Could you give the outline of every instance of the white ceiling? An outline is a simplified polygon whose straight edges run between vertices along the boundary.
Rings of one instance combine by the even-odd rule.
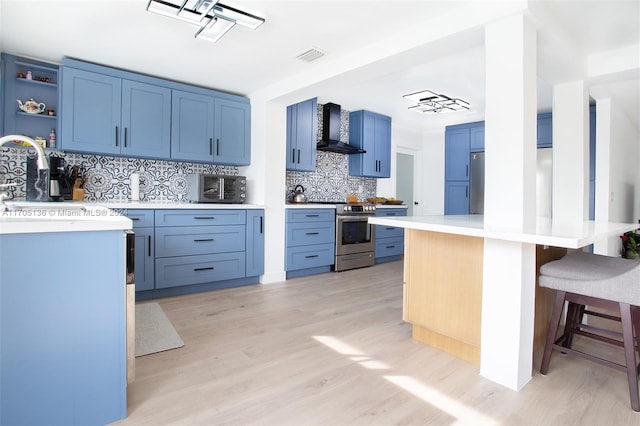
[[[425,44],[416,41],[405,49],[406,37],[413,28],[423,35],[431,28],[454,28],[457,20],[468,22],[479,9],[505,8],[506,2],[490,1],[397,0],[389,1],[296,0],[282,1],[260,0],[227,0],[223,2],[265,17],[267,22],[255,31],[236,26],[216,44],[193,38],[197,27],[145,11],[147,0],[0,0],[0,51],[58,63],[67,56],[244,95],[249,95],[288,80],[303,79],[319,69],[329,77],[291,94],[291,99],[318,96],[320,102],[335,102],[350,110],[365,108],[392,116],[395,124],[419,130],[441,129],[443,124],[482,120],[484,115],[484,65],[483,32],[481,26]],[[561,67],[571,68],[572,63],[583,63],[586,55],[640,44],[640,0],[552,0],[537,0],[530,3],[539,32],[539,86],[539,110],[551,110],[551,80],[562,77]],[[473,111],[439,116],[423,115],[407,110],[408,105],[401,95],[427,89],[468,100]],[[639,127],[640,89],[638,71],[598,88],[617,97]],[[326,51],[328,55],[310,64],[295,57],[313,47]],[[555,48],[559,37],[564,45],[575,47],[560,59],[549,53]],[[376,57],[376,52],[394,52],[390,56],[366,64],[358,58]],[[348,72],[340,72],[344,66],[351,68]],[[326,68],[333,68],[337,72],[327,73]],[[510,5],[525,3],[511,0]]]

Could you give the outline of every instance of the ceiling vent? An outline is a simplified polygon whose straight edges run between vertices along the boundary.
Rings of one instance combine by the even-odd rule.
[[[311,49],[297,56],[297,58],[306,62],[311,62],[325,56],[326,53],[316,48],[311,48]]]

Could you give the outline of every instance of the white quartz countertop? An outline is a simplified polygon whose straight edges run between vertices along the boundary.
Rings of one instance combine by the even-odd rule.
[[[572,225],[555,223],[545,218],[538,219],[535,229],[524,230],[504,228],[485,228],[483,215],[448,215],[441,216],[370,217],[368,221],[372,224],[461,235],[551,246],[577,249],[591,244],[604,238],[621,234],[639,228],[638,224],[586,221],[580,224]]]
[[[285,207],[289,209],[319,209],[317,208],[335,209],[337,204],[326,204],[304,203],[287,203]],[[407,205],[386,205],[376,204],[376,209],[399,208],[407,208]]]
[[[128,209],[262,209],[262,206],[245,204],[182,203],[129,201],[119,202],[102,202],[94,203],[78,201],[52,202],[7,201],[8,210],[0,212],[0,234],[18,234],[29,233],[122,230],[132,229],[132,221],[124,215]]]
[[[8,210],[0,211],[0,234],[16,234],[39,233],[96,231],[125,230],[132,229],[132,221],[128,218],[121,215],[117,212],[102,206],[80,203],[30,202],[7,202]]]

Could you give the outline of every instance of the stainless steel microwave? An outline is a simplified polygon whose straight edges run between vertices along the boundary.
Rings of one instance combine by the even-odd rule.
[[[198,173],[188,175],[188,198],[191,202],[206,203],[244,203],[246,199],[246,176],[219,175]]]

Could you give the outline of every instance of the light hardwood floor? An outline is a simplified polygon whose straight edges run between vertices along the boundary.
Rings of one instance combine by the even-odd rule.
[[[539,356],[535,357],[534,379],[522,390],[516,393],[481,377],[476,366],[411,340],[411,326],[402,321],[402,261],[362,269],[304,277],[266,285],[257,285],[157,300],[186,344],[181,348],[137,358],[135,382],[129,385],[128,418],[114,424],[121,425],[411,425],[493,424],[510,425],[640,425],[640,415],[630,409],[625,374],[584,360],[554,354],[548,376],[538,374]]]

